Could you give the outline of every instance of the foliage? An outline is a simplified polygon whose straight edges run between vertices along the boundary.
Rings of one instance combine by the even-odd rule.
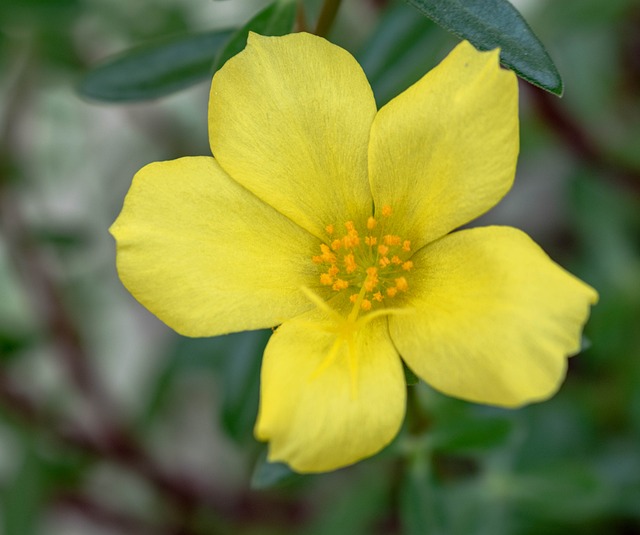
[[[112,243],[105,232],[119,209],[132,174],[148,161],[206,152],[206,79],[244,45],[248,31],[278,36],[317,19],[318,3],[272,2],[130,2],[106,0],[8,0],[0,6],[0,294],[0,531],[8,535],[87,533],[156,534],[262,533],[361,534],[382,533],[463,535],[640,533],[640,246],[640,66],[638,62],[640,11],[633,0],[543,0],[522,4],[522,16],[506,2],[344,2],[329,38],[352,51],[364,67],[380,107],[436,64],[462,35],[484,48],[502,45],[502,60],[528,81],[565,96],[562,100],[525,82],[521,83],[521,158],[515,189],[483,222],[521,226],[555,259],[598,289],[601,299],[586,330],[589,346],[570,361],[567,382],[551,401],[511,411],[478,406],[445,397],[419,382],[411,387],[407,422],[399,437],[380,454],[351,468],[319,476],[299,476],[280,464],[270,464],[252,434],[257,409],[260,360],[269,332],[241,333],[213,339],[187,339],[170,332],[129,297],[114,275]]]

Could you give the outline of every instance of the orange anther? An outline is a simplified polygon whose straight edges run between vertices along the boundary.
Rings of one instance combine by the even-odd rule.
[[[349,285],[348,281],[346,281],[342,279],[337,279],[333,284],[332,288],[336,291],[339,291],[347,288]]]
[[[326,285],[332,285],[333,283],[333,277],[328,273],[322,273],[320,276],[320,280],[321,284]]]
[[[352,273],[357,270],[357,264],[356,264],[354,255],[351,253],[344,257],[344,262],[346,269],[347,273]]]

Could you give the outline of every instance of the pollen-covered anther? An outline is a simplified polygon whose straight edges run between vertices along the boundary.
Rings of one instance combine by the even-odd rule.
[[[402,241],[400,237],[395,235],[385,235],[383,238],[384,243],[389,246],[395,246],[399,245],[403,242]]]
[[[334,281],[334,278],[328,273],[322,273],[320,276],[320,280],[321,284],[326,285],[332,285]]]
[[[357,265],[353,253],[344,256],[344,263],[346,270],[347,273],[352,273],[356,271],[357,269]]]
[[[370,267],[366,269],[367,277],[364,283],[364,287],[367,292],[372,292],[377,287],[379,280],[378,275],[378,271],[376,267]]]
[[[349,282],[345,280],[341,279],[338,279],[333,283],[332,288],[333,290],[338,291],[343,290],[349,287]]]
[[[326,225],[328,240],[320,245],[320,254],[312,256],[312,261],[319,266],[318,275],[322,286],[330,287],[335,292],[347,291],[348,299],[353,307],[351,317],[357,318],[358,314],[374,309],[375,307],[394,306],[389,300],[402,292],[407,292],[409,288],[409,272],[414,268],[414,263],[411,259],[411,245],[409,241],[389,232],[387,218],[392,215],[391,207],[386,206],[377,212],[377,219],[371,216],[364,220],[356,222],[350,220],[341,225]]]
[[[332,264],[336,262],[336,256],[326,244],[321,244],[320,248],[321,248],[322,255],[320,255],[321,262],[322,261],[328,263],[332,263]]]
[[[408,285],[407,281],[405,277],[400,277],[395,279],[396,284],[396,288],[401,291],[407,291],[408,287]]]

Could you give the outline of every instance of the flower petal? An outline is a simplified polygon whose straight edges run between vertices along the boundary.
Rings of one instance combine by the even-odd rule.
[[[110,230],[117,242],[117,265],[120,278],[129,291],[149,310],[178,332],[190,336],[210,336],[235,331],[273,326],[310,308],[309,301],[300,291],[300,286],[314,286],[317,276],[310,259],[318,247],[318,240],[233,181],[212,158],[196,157],[150,164],[136,174],[121,213]]]
[[[212,151],[222,168],[232,177],[263,200],[317,236],[325,237],[325,226],[351,220],[365,220],[371,213],[371,196],[367,175],[367,151],[369,134],[376,108],[371,89],[361,68],[349,53],[321,38],[309,34],[300,33],[279,37],[264,37],[250,33],[246,49],[230,60],[213,77],[209,108],[209,132]]]
[[[397,433],[403,420],[406,393],[401,361],[389,337],[386,318],[379,318],[359,328],[352,339],[351,347],[345,339],[322,329],[329,324],[320,322],[319,312],[315,311],[285,323],[275,331],[266,349],[262,368],[260,409],[255,433],[260,440],[270,440],[269,459],[273,461],[283,461],[299,472],[316,472],[332,470],[351,464],[377,452],[390,442]],[[330,357],[335,343],[335,353]]]
[[[486,227],[460,231],[428,245],[415,255],[411,293],[407,292],[408,305],[415,314],[389,317],[391,336],[400,353],[412,370],[435,388],[453,396],[473,401],[503,406],[516,406],[550,397],[556,390],[565,375],[566,357],[579,351],[582,328],[588,317],[590,305],[597,301],[597,292],[555,264],[525,233],[509,227]]]
[[[467,42],[462,42],[436,67],[415,84],[383,107],[376,116],[372,129],[369,156],[371,186],[376,207],[390,205],[403,218],[402,227],[394,232],[408,237],[417,248],[470,221],[493,207],[511,187],[514,177],[519,144],[517,79],[513,72],[501,69],[498,62],[498,51],[478,52]]]

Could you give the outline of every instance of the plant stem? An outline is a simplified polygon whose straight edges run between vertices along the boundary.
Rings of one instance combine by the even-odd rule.
[[[328,34],[332,26],[340,6],[342,0],[325,0],[318,20],[315,32],[316,35],[324,37]]]

